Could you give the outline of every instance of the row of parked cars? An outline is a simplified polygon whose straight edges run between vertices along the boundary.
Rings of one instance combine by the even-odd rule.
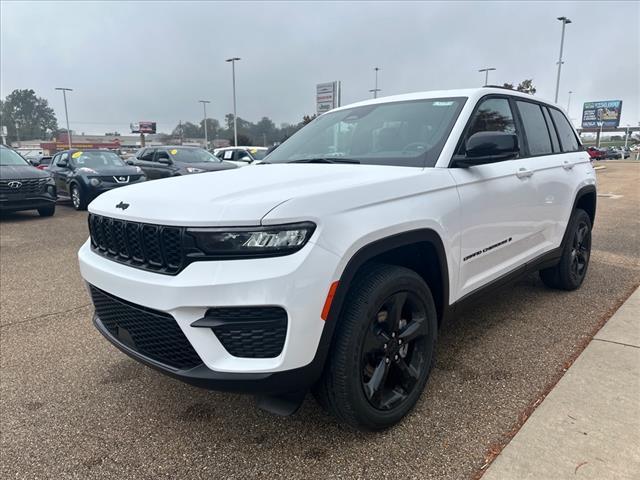
[[[586,150],[589,154],[591,160],[618,159],[624,159],[629,158],[630,154],[630,149],[627,147],[613,147],[603,148],[591,147],[587,147]]]
[[[233,147],[218,149],[212,153],[201,147],[177,146],[158,146],[143,148],[125,161],[113,151],[100,149],[72,149],[60,152],[50,157],[45,156],[33,161],[27,161],[15,151],[5,146],[0,146],[0,211],[37,210],[42,217],[54,215],[57,198],[69,199],[76,210],[85,210],[90,202],[100,194],[111,189],[144,181],[175,176],[232,169],[259,163],[267,153],[267,149],[260,147]]]

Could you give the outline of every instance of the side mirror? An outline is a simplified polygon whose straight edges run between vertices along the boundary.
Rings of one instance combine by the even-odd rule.
[[[241,157],[240,156],[239,161],[250,162],[252,161],[251,157],[247,155],[245,155]]]
[[[162,158],[158,158],[157,161],[162,164],[169,165],[173,162],[168,158],[166,158],[160,157]]]
[[[133,159],[131,158],[127,159],[126,162],[127,164],[132,166],[136,164],[135,163]]]
[[[465,146],[465,155],[455,159],[455,166],[466,167],[515,158],[519,154],[518,135],[501,132],[487,131],[489,132],[477,132],[467,139]]]

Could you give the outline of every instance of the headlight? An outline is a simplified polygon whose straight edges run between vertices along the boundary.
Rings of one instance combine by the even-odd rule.
[[[100,185],[101,182],[100,179],[96,178],[91,178],[89,182],[91,186],[97,187],[96,186]]]
[[[293,253],[301,249],[307,242],[312,235],[316,226],[310,222],[264,227],[220,228],[193,228],[187,229],[187,235],[192,237],[198,250],[208,256],[216,257],[275,256]]]
[[[200,173],[205,171],[206,170],[194,167],[186,167],[186,171],[189,173]]]

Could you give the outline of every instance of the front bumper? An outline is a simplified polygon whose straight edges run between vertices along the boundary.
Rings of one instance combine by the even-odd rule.
[[[56,200],[55,196],[47,194],[29,195],[11,194],[13,195],[4,195],[0,196],[0,211],[7,211],[5,212],[30,210],[49,207],[55,204]]]
[[[314,244],[309,244],[294,254],[282,257],[238,260],[194,262],[174,277],[141,270],[117,263],[93,252],[88,241],[79,250],[80,271],[85,280],[102,291],[136,305],[168,314],[172,317],[203,363],[187,370],[176,369],[143,355],[126,345],[108,331],[97,316],[93,319],[99,331],[120,349],[138,361],[191,384],[218,390],[246,392],[279,393],[307,387],[316,380],[321,371],[323,356],[317,356],[325,323],[320,316],[330,285],[336,274],[339,257]],[[230,355],[211,328],[196,328],[191,324],[204,317],[208,309],[218,307],[244,307],[248,306],[279,306],[286,311],[288,319],[284,344],[280,355],[270,358],[243,358]]]

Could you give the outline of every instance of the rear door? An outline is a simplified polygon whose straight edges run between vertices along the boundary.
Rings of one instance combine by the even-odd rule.
[[[537,255],[541,255],[559,245],[565,229],[565,216],[566,206],[572,206],[577,176],[574,169],[575,159],[564,153],[552,117],[546,105],[518,98],[515,103],[523,128],[525,143],[524,148],[529,159],[529,167],[533,173],[531,179],[534,189],[535,208],[530,211],[531,219],[535,224],[535,230],[540,239]],[[574,137],[575,146],[571,149],[578,147],[577,141]],[[569,144],[564,146],[569,151]]]
[[[509,97],[500,95],[488,95],[480,100],[467,126],[455,155],[465,156],[465,141],[476,132],[497,131],[518,135],[521,150],[517,158],[463,168],[450,168],[451,174],[456,182],[461,203],[460,220],[460,280],[457,299],[464,296],[519,267],[539,249],[540,238],[536,231],[536,224],[532,219],[532,213],[536,206],[535,188],[532,181],[531,159],[524,158],[522,128],[515,113],[513,102]]]
[[[67,181],[68,177],[71,173],[71,166],[69,162],[68,154],[67,152],[63,152],[56,155],[53,160],[49,169],[54,178],[56,184],[57,192],[68,196],[69,194]],[[66,166],[62,165],[65,161],[68,162]]]

